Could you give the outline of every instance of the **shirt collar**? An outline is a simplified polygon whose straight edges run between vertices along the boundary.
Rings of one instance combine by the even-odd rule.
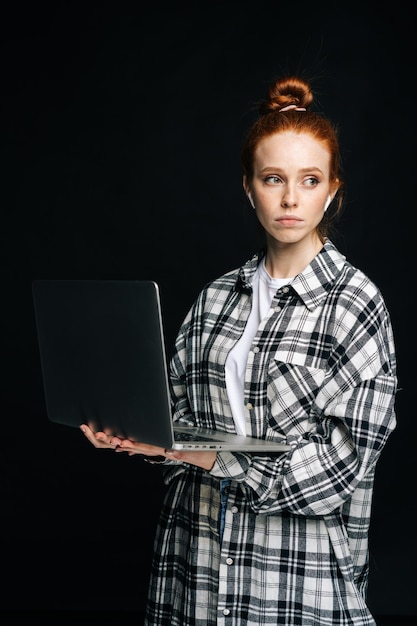
[[[327,239],[322,249],[305,269],[292,280],[290,287],[298,295],[308,309],[312,310],[317,307],[326,296],[336,278],[342,270],[346,260],[345,256],[341,254],[335,246],[330,240]],[[261,250],[250,259],[240,268],[236,288],[239,290],[251,290],[253,278],[259,263],[265,255],[265,251]]]

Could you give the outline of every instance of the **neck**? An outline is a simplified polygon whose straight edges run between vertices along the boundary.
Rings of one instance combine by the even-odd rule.
[[[267,241],[267,249],[265,261],[265,267],[270,276],[274,278],[291,278],[302,272],[311,262],[323,247],[323,243],[317,238],[313,238],[315,239],[308,242],[284,243],[276,242],[276,239],[271,242]]]

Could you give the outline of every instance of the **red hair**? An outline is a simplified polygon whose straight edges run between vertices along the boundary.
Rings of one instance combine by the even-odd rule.
[[[323,239],[327,237],[331,222],[338,216],[342,209],[343,199],[343,182],[341,172],[341,165],[340,150],[337,129],[331,121],[322,115],[310,110],[314,97],[308,82],[295,76],[291,76],[277,79],[269,88],[267,99],[262,102],[259,107],[259,116],[248,132],[242,148],[241,157],[244,175],[249,184],[254,174],[254,155],[257,147],[262,140],[270,136],[281,132],[290,131],[297,133],[308,134],[321,143],[328,150],[330,157],[330,185],[332,190],[337,192],[332,204],[335,210],[325,212],[324,217],[318,227],[318,234]],[[281,110],[291,105],[295,107],[281,112]]]

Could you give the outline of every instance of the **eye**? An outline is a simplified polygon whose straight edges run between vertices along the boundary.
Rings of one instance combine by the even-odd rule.
[[[283,182],[281,178],[277,175],[269,175],[264,178],[264,181],[266,184],[275,185],[279,184]]]
[[[312,187],[318,185],[320,181],[319,180],[318,178],[314,176],[311,176],[304,179],[303,184],[307,186],[311,186]]]

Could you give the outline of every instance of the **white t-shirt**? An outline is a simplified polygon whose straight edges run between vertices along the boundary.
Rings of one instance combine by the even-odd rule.
[[[244,385],[245,373],[248,355],[253,340],[261,321],[266,315],[271,305],[272,300],[277,290],[290,282],[293,278],[272,278],[265,269],[265,257],[259,265],[255,273],[252,285],[253,289],[253,297],[252,308],[244,331],[241,337],[229,354],[226,361],[225,367],[226,387],[236,427],[237,433],[245,435],[246,431],[244,411]]]

